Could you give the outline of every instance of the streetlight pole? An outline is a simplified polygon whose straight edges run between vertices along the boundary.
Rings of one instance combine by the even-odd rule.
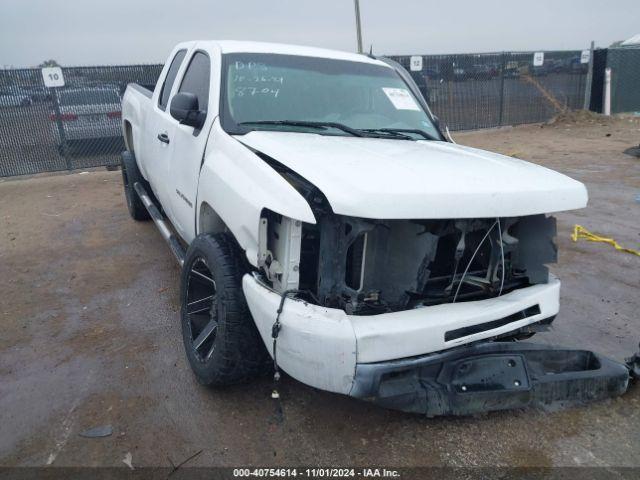
[[[355,6],[356,27],[357,33],[357,53],[363,53],[362,43],[361,24],[360,13],[359,0],[354,0]]]

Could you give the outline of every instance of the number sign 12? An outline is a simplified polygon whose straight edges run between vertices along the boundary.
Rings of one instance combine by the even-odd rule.
[[[411,56],[410,59],[410,70],[413,71],[422,71],[423,67],[423,57],[421,56]]]

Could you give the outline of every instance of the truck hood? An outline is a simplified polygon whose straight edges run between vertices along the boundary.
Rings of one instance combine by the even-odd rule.
[[[249,147],[265,154],[293,170],[322,191],[335,213],[349,216],[382,219],[422,219],[512,217],[584,208],[588,198],[586,189],[583,184],[555,171],[517,159],[468,147],[437,141],[414,141],[320,135],[309,133],[254,131],[235,138]]]

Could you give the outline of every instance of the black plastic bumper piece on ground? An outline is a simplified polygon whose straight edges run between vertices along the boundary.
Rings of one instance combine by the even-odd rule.
[[[350,395],[373,402],[387,408],[433,416],[450,415],[466,415],[499,410],[528,407],[551,409],[617,396],[626,392],[630,378],[627,366],[589,351],[520,342],[486,342],[431,355],[387,362],[357,365],[354,385]]]
[[[626,359],[626,363],[630,371],[632,378],[636,380],[640,380],[640,350],[632,356],[630,358]]]

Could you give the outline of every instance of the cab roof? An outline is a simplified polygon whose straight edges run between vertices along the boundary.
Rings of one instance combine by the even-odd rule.
[[[325,58],[366,63],[384,66],[389,66],[381,61],[362,54],[347,52],[338,50],[326,49],[314,47],[264,42],[238,41],[232,40],[197,40],[199,41],[185,42],[182,45],[189,46],[197,45],[198,48],[202,48],[211,47],[220,49],[222,54],[233,53],[266,53]]]

